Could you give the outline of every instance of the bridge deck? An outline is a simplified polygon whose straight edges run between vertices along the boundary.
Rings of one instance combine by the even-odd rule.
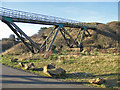
[[[15,22],[31,23],[37,24],[52,25],[56,25],[60,23],[62,23],[65,27],[69,27],[82,28],[85,26],[89,29],[93,29],[96,28],[96,24],[86,24],[78,21],[67,19],[61,18],[50,16],[39,14],[27,12],[15,10],[5,8],[1,7],[0,8],[0,16],[5,17],[13,18],[12,19],[12,21]]]

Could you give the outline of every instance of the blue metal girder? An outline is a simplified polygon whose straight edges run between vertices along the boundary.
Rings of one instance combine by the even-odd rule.
[[[8,21],[6,22],[12,23],[13,22],[12,18],[8,17],[4,17],[3,15],[2,20],[4,21]]]

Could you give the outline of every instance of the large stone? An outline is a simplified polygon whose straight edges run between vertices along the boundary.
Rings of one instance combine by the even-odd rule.
[[[35,67],[34,63],[28,63],[30,64],[25,64],[25,66],[24,66],[26,70],[34,70],[35,68]]]
[[[2,58],[4,55],[1,55]]]
[[[34,63],[29,63],[28,65],[30,70],[34,70],[35,68],[35,67]]]
[[[51,69],[47,69],[47,66],[45,66],[43,72],[49,76],[54,77],[58,77],[63,76],[67,73],[66,72],[65,70],[61,68]]]
[[[28,64],[25,64],[24,67],[25,70],[28,70],[29,68]]]
[[[60,77],[65,75],[66,73],[66,71],[65,70],[61,68],[56,68],[58,69],[48,71],[48,74],[53,77],[55,76],[56,77]]]
[[[48,67],[46,68],[50,69],[54,69],[56,65],[57,64],[52,63],[47,65]]]
[[[49,64],[45,66],[44,66],[43,71],[45,74],[48,70],[49,69],[55,69],[55,64],[53,63]]]
[[[21,62],[20,61],[18,65],[22,67],[24,67],[23,63]]]
[[[96,84],[100,85],[106,82],[105,81],[103,78],[98,78],[96,79],[92,79],[88,81],[92,84]]]

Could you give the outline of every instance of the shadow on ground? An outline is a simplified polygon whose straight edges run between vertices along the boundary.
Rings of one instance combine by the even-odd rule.
[[[113,76],[111,77],[116,77],[117,78],[120,74],[120,73],[114,73],[106,74],[98,75],[94,75],[91,73],[79,72],[75,72],[77,73],[69,73],[64,76],[57,78],[59,77],[54,77],[51,79],[57,79],[55,78],[60,79],[80,79],[87,78],[85,79],[99,78],[99,77],[104,78],[107,76],[109,77]],[[105,88],[119,87],[120,87],[120,79],[119,78],[117,79],[107,79],[105,83],[103,84],[107,87]],[[59,82],[56,84],[65,84],[63,83],[68,84],[89,84],[89,82]],[[36,69],[34,70],[36,71],[43,71],[43,68],[38,68]],[[54,83],[53,84],[57,82],[50,82],[51,84]],[[49,77],[43,77],[46,78],[51,78]]]
[[[99,78],[99,77],[104,79],[106,76],[110,78],[109,80],[108,78],[104,84],[106,87],[106,88],[119,87],[120,87],[120,81],[119,77],[120,73],[116,73],[106,74],[98,75],[94,75],[90,73],[80,72],[76,72],[78,73],[72,73],[68,74],[63,78],[68,79],[81,79],[86,78],[90,79],[95,78]],[[116,79],[111,79],[114,78]],[[111,76],[112,76],[112,77],[111,78]]]
[[[48,77],[34,76],[24,76],[18,75],[20,76],[16,75],[18,76],[14,75],[2,75],[2,78],[13,78],[13,80],[3,80],[2,83],[6,83],[9,84],[7,83],[14,84],[88,84],[88,82],[65,82],[57,81],[53,80],[52,82],[48,80],[49,81],[44,81],[45,78],[49,78]],[[14,78],[18,78],[17,82],[15,79],[14,81]],[[21,79],[21,80],[20,81],[20,79]],[[19,80],[19,81],[18,82],[18,80]],[[26,80],[26,81],[25,82],[25,80]]]
[[[37,68],[35,69],[33,70],[35,71],[43,71],[43,68]]]

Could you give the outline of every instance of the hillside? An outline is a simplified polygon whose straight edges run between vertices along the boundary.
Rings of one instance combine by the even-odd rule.
[[[41,67],[43,69],[44,66],[48,64],[53,63],[58,67],[60,67],[66,70],[66,76],[64,77],[60,77],[58,78],[64,81],[70,81],[81,82],[90,86],[104,88],[119,88],[119,82],[120,84],[119,77],[118,77],[120,73],[118,72],[119,70],[118,62],[120,53],[120,49],[118,48],[120,39],[119,38],[120,34],[119,30],[120,26],[120,22],[114,21],[115,22],[110,22],[106,24],[97,23],[97,29],[93,30],[88,30],[92,36],[90,37],[85,37],[83,41],[83,45],[84,49],[82,52],[79,52],[79,48],[69,48],[66,43],[66,42],[62,36],[61,33],[58,33],[57,37],[54,43],[53,44],[56,48],[51,51],[53,52],[34,53],[36,54],[31,53],[25,46],[23,43],[19,43],[13,46],[9,49],[2,53],[1,56],[2,64],[17,68],[24,70],[24,67],[21,67],[18,65],[21,61],[23,64],[34,63],[36,70],[26,70],[40,75],[46,76],[48,76],[42,72],[44,71],[41,71]],[[31,37],[31,39],[40,45],[44,42],[45,38],[44,37],[48,36],[48,35],[53,27],[49,27],[51,28],[43,28],[36,34]],[[103,84],[99,85],[90,84],[88,80],[96,78],[101,78],[101,77],[107,81]],[[74,39],[75,39],[80,29],[75,28],[71,28],[65,27],[66,29]],[[11,60],[17,60],[16,62],[12,62]],[[49,39],[52,40],[52,38]],[[72,42],[71,45],[73,44]]]
[[[97,48],[97,49],[109,49],[109,48],[116,48],[118,50],[118,43],[120,41],[119,36],[120,36],[119,29],[120,28],[120,25],[119,26],[120,22],[116,22],[116,21],[110,22],[106,24],[99,24],[97,25],[97,29],[96,30],[91,30],[89,29],[88,31],[90,32],[90,33],[92,35],[91,37],[85,37],[83,41],[84,48],[88,48],[88,47],[91,48],[92,50]],[[52,28],[53,29],[53,27],[47,28],[44,29],[44,28],[40,30],[39,31],[38,34],[36,34],[31,37],[31,39],[40,45],[44,42],[45,39],[43,38],[43,36],[48,36]],[[56,50],[58,50],[61,46],[63,46],[63,49],[68,49],[69,47],[67,46],[66,42],[60,32],[58,33],[57,38],[55,39],[54,46],[56,46]],[[75,39],[80,29],[77,29],[77,28],[71,28],[71,29],[67,27],[66,27],[66,30],[68,30],[68,31],[73,38]],[[20,48],[19,52],[22,48],[24,51],[23,52],[26,52],[26,50],[27,48],[23,45],[23,43],[21,43],[13,47],[13,48],[11,48],[13,51],[12,52],[15,52],[14,50],[16,50],[16,47],[18,49]],[[7,41],[5,42],[4,40],[2,44],[3,44],[3,51],[4,49],[9,49],[7,48],[8,46],[11,47],[11,45],[10,42]],[[7,43],[8,42],[10,45],[7,45],[7,47],[6,47],[5,43]],[[80,41],[80,37],[78,38],[78,42]],[[26,48],[26,49],[23,49],[23,48]],[[50,40],[52,40],[52,38]],[[28,49],[27,51],[29,51]],[[72,45],[72,43],[71,44]],[[13,49],[14,48],[14,50]]]

